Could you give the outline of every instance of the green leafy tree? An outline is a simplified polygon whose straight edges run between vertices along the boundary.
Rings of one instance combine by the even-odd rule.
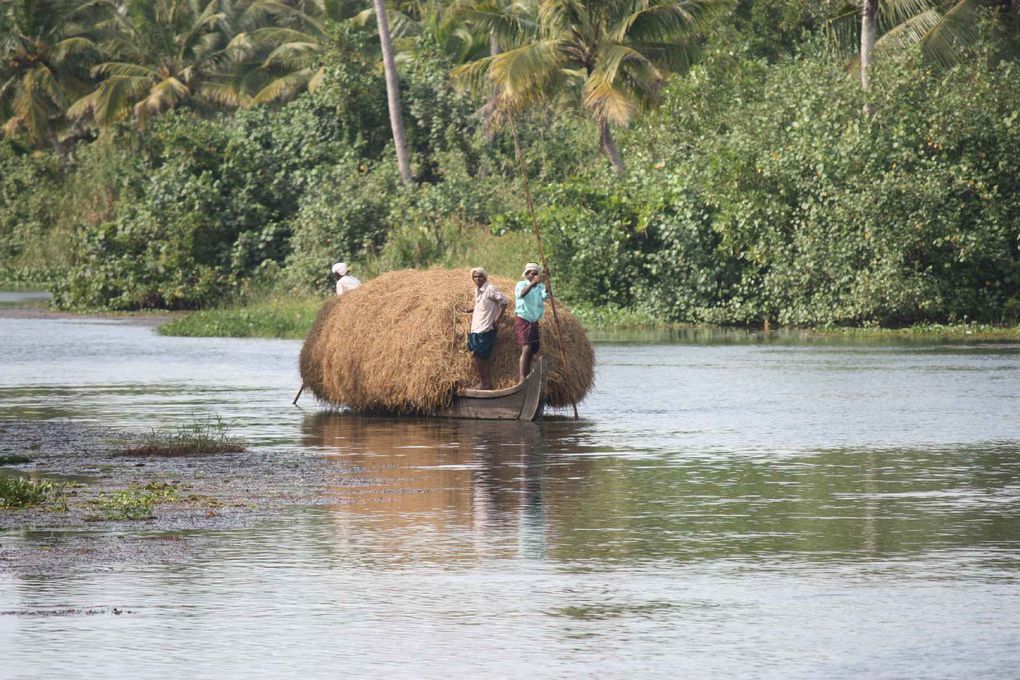
[[[251,54],[258,55],[260,60],[248,74],[250,81],[257,84],[250,104],[288,101],[304,91],[315,91],[322,82],[325,75],[324,59],[331,42],[328,23],[347,23],[361,16],[362,0],[309,0],[296,3],[287,21],[261,27],[234,39],[235,45],[244,46]],[[358,46],[362,49],[366,46],[359,42]]]
[[[93,27],[97,14],[95,3],[78,0],[2,0],[0,4],[0,115],[5,121],[3,131],[10,136],[22,131],[35,146],[52,145],[60,150],[60,134],[66,123],[64,115],[69,103],[89,89],[87,69],[82,67],[83,59],[97,51]]]
[[[960,63],[975,53],[975,49],[981,41],[982,17],[993,16],[1005,37],[1007,49],[1010,38],[1016,38],[1017,4],[1011,0],[853,0],[844,5],[828,25],[830,38],[837,51],[850,59],[851,66],[859,70],[861,89],[865,97],[864,110],[869,116],[875,112],[870,102],[871,86],[870,70],[877,54],[887,50],[901,50],[918,47],[929,62],[943,66],[950,66]]]
[[[282,3],[271,0],[127,0],[114,15],[110,28],[112,35],[106,50],[113,57],[93,68],[93,75],[102,79],[97,88],[73,104],[67,114],[75,118],[90,117],[103,126],[129,118],[142,122],[153,115],[181,107],[202,111],[237,107],[250,101],[251,97],[245,77],[244,59],[249,52],[246,37],[249,32],[294,9]]]
[[[499,110],[512,113],[537,105],[549,105],[564,97],[572,99],[594,120],[599,130],[601,151],[608,157],[618,176],[626,169],[609,126],[628,124],[638,111],[658,105],[660,89],[669,71],[685,71],[695,59],[697,31],[713,11],[728,4],[722,0],[544,0],[539,3],[537,31],[534,38],[519,46],[454,69],[454,74],[479,90],[495,87],[499,90]]]

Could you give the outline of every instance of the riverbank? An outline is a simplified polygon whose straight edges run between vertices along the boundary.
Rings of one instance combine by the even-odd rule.
[[[159,327],[158,331],[161,335],[199,337],[250,337],[303,339],[312,325],[323,300],[317,297],[289,298],[275,297],[243,305],[196,311],[175,317]],[[920,324],[903,328],[884,328],[874,327],[852,328],[834,327],[800,328],[771,327],[769,332],[802,334],[807,337],[840,337],[866,339],[903,338],[930,338],[992,340],[1020,340],[1020,325],[1013,326],[971,323],[954,324]],[[570,310],[589,333],[640,332],[658,333],[676,330],[717,329],[713,326],[667,323],[635,310],[610,306],[599,307],[571,306]],[[762,329],[742,329],[752,332],[767,332]]]
[[[72,318],[84,316],[129,320],[133,323],[155,327],[160,335],[187,337],[216,337],[304,339],[325,299],[315,296],[273,296],[246,303],[188,312],[171,312],[163,310],[112,313],[106,312],[70,312],[56,311],[46,307],[48,300],[37,296],[16,302],[0,303],[0,316],[10,318]],[[943,324],[931,323],[899,328],[859,327],[838,327],[792,328],[771,326],[768,331],[758,328],[738,329],[753,333],[794,333],[805,338],[887,339],[939,339],[996,341],[1020,341],[1020,325],[1000,325],[976,323]],[[630,333],[669,334],[677,331],[718,330],[714,326],[662,322],[642,312],[614,306],[597,307],[571,306],[571,311],[590,334]]]

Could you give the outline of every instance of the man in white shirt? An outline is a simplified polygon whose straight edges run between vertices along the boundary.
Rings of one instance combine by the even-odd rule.
[[[487,275],[484,269],[478,267],[471,269],[471,276],[476,288],[474,304],[471,308],[458,308],[459,312],[472,314],[470,331],[468,335],[467,346],[479,375],[479,383],[474,389],[491,390],[492,386],[490,371],[490,361],[497,334],[498,323],[507,309],[509,301],[501,292],[488,282]]]
[[[349,273],[346,263],[342,262],[338,262],[331,267],[336,280],[336,295],[340,296],[349,291],[361,286],[361,281]]]

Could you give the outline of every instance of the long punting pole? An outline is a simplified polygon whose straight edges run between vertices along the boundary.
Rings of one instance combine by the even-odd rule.
[[[535,213],[527,171],[524,163],[514,122],[512,115],[508,115],[508,120],[513,138],[516,156],[519,166],[534,234],[538,245],[541,260],[551,288],[552,274],[548,267],[540,232]],[[552,310],[563,370],[566,378],[566,361],[555,297],[550,295]],[[579,419],[576,401],[571,398],[575,420]]]

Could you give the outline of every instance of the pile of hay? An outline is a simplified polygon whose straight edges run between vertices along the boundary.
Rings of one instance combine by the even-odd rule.
[[[433,269],[425,271],[405,270],[383,274],[351,292],[328,300],[322,307],[300,353],[300,371],[304,384],[323,402],[348,406],[356,411],[381,411],[424,414],[448,404],[455,388],[475,385],[478,377],[465,346],[471,315],[455,313],[456,306],[471,307],[475,288],[468,269],[451,270]],[[557,309],[567,365],[564,369],[549,301],[542,322],[541,346],[551,365],[546,403],[561,407],[580,402],[592,387],[594,376],[594,355],[582,325],[557,301]],[[499,325],[497,342],[492,358],[492,376],[495,388],[509,387],[517,383],[519,349],[513,336],[514,280],[490,276],[490,281],[512,301]]]

